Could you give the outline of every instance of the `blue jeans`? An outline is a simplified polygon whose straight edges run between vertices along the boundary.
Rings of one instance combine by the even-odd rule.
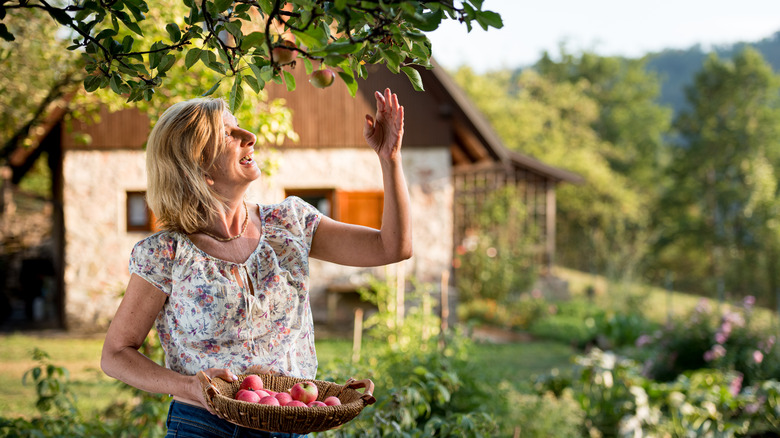
[[[184,403],[173,401],[170,407],[166,423],[168,429],[166,438],[303,438],[307,436],[291,433],[274,433],[241,427],[220,418],[210,413],[205,409]]]

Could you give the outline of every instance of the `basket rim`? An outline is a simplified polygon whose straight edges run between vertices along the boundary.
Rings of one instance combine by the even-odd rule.
[[[237,419],[221,411],[217,405],[230,406],[236,403],[242,404],[254,414],[271,417],[281,415],[304,417],[311,420],[311,414],[328,420],[318,421],[318,428],[308,428],[296,425],[294,421],[282,430],[270,430],[271,432],[304,433],[317,432],[335,428],[340,426],[351,420],[359,414],[365,406],[375,403],[376,399],[373,395],[374,384],[370,379],[356,380],[351,378],[343,385],[335,382],[315,379],[309,379],[271,374],[251,373],[238,375],[239,381],[248,375],[255,374],[261,377],[280,378],[291,380],[295,382],[308,381],[327,387],[335,387],[339,392],[339,398],[344,391],[353,391],[357,397],[350,402],[335,406],[319,406],[307,407],[285,406],[271,406],[237,400],[230,396],[221,392],[204,372],[200,370],[198,377],[202,385],[206,401],[219,417],[236,425],[261,430],[269,430]],[[234,385],[235,381],[227,381],[219,377],[214,377],[219,380],[217,384],[221,386]],[[365,388],[363,393],[357,392],[357,388]]]

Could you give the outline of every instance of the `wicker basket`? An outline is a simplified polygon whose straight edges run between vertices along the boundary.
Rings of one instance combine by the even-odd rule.
[[[214,411],[222,418],[234,424],[244,427],[266,431],[303,434],[323,431],[335,428],[355,418],[365,406],[375,403],[373,392],[374,383],[370,380],[357,380],[351,379],[342,386],[331,382],[274,375],[260,374],[265,388],[278,392],[287,391],[296,383],[306,381],[314,382],[319,390],[318,400],[323,400],[329,396],[337,396],[342,404],[338,406],[292,407],[284,406],[271,406],[235,400],[234,396],[246,374],[240,376],[236,382],[228,382],[220,378],[211,379],[202,372],[198,372],[198,376],[201,382],[206,400]],[[357,392],[357,388],[365,388],[364,393]]]

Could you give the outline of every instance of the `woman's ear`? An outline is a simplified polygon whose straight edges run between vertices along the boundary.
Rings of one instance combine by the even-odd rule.
[[[214,185],[214,181],[210,176],[208,173],[204,173],[204,177],[207,184],[211,186],[213,186]]]

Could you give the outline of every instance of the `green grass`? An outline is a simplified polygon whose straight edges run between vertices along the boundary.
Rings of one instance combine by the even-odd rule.
[[[642,312],[645,317],[652,321],[660,323],[667,321],[668,316],[678,317],[688,315],[699,303],[703,297],[678,291],[668,291],[664,288],[649,286],[645,284],[625,282],[611,282],[603,277],[560,267],[555,267],[555,275],[569,282],[569,288],[573,296],[585,296],[587,287],[592,287],[595,292],[594,301],[604,308],[614,308],[614,303],[630,295],[642,297]],[[764,308],[755,308],[751,322],[755,329],[766,329],[777,328],[777,319],[775,314],[772,310]],[[708,299],[713,306],[717,305],[717,300]],[[725,303],[729,306],[737,306],[741,303]]]
[[[77,396],[77,406],[82,413],[88,416],[97,414],[118,399],[129,400],[130,393],[119,388],[116,382],[103,374],[99,367],[103,337],[82,338],[59,335],[54,337],[14,334],[0,336],[0,387],[5,388],[0,394],[0,410],[6,418],[24,417],[31,418],[37,414],[35,408],[36,394],[33,386],[21,384],[25,372],[38,364],[32,358],[32,351],[36,347],[49,354],[52,364],[65,367],[70,373],[71,388]],[[533,376],[568,364],[573,352],[570,347],[552,342],[534,342],[518,344],[476,344],[472,360],[484,381],[496,384],[504,379],[521,384],[530,383]],[[351,357],[352,351],[352,341],[340,339],[323,339],[316,342],[320,363],[324,365],[337,358]]]

